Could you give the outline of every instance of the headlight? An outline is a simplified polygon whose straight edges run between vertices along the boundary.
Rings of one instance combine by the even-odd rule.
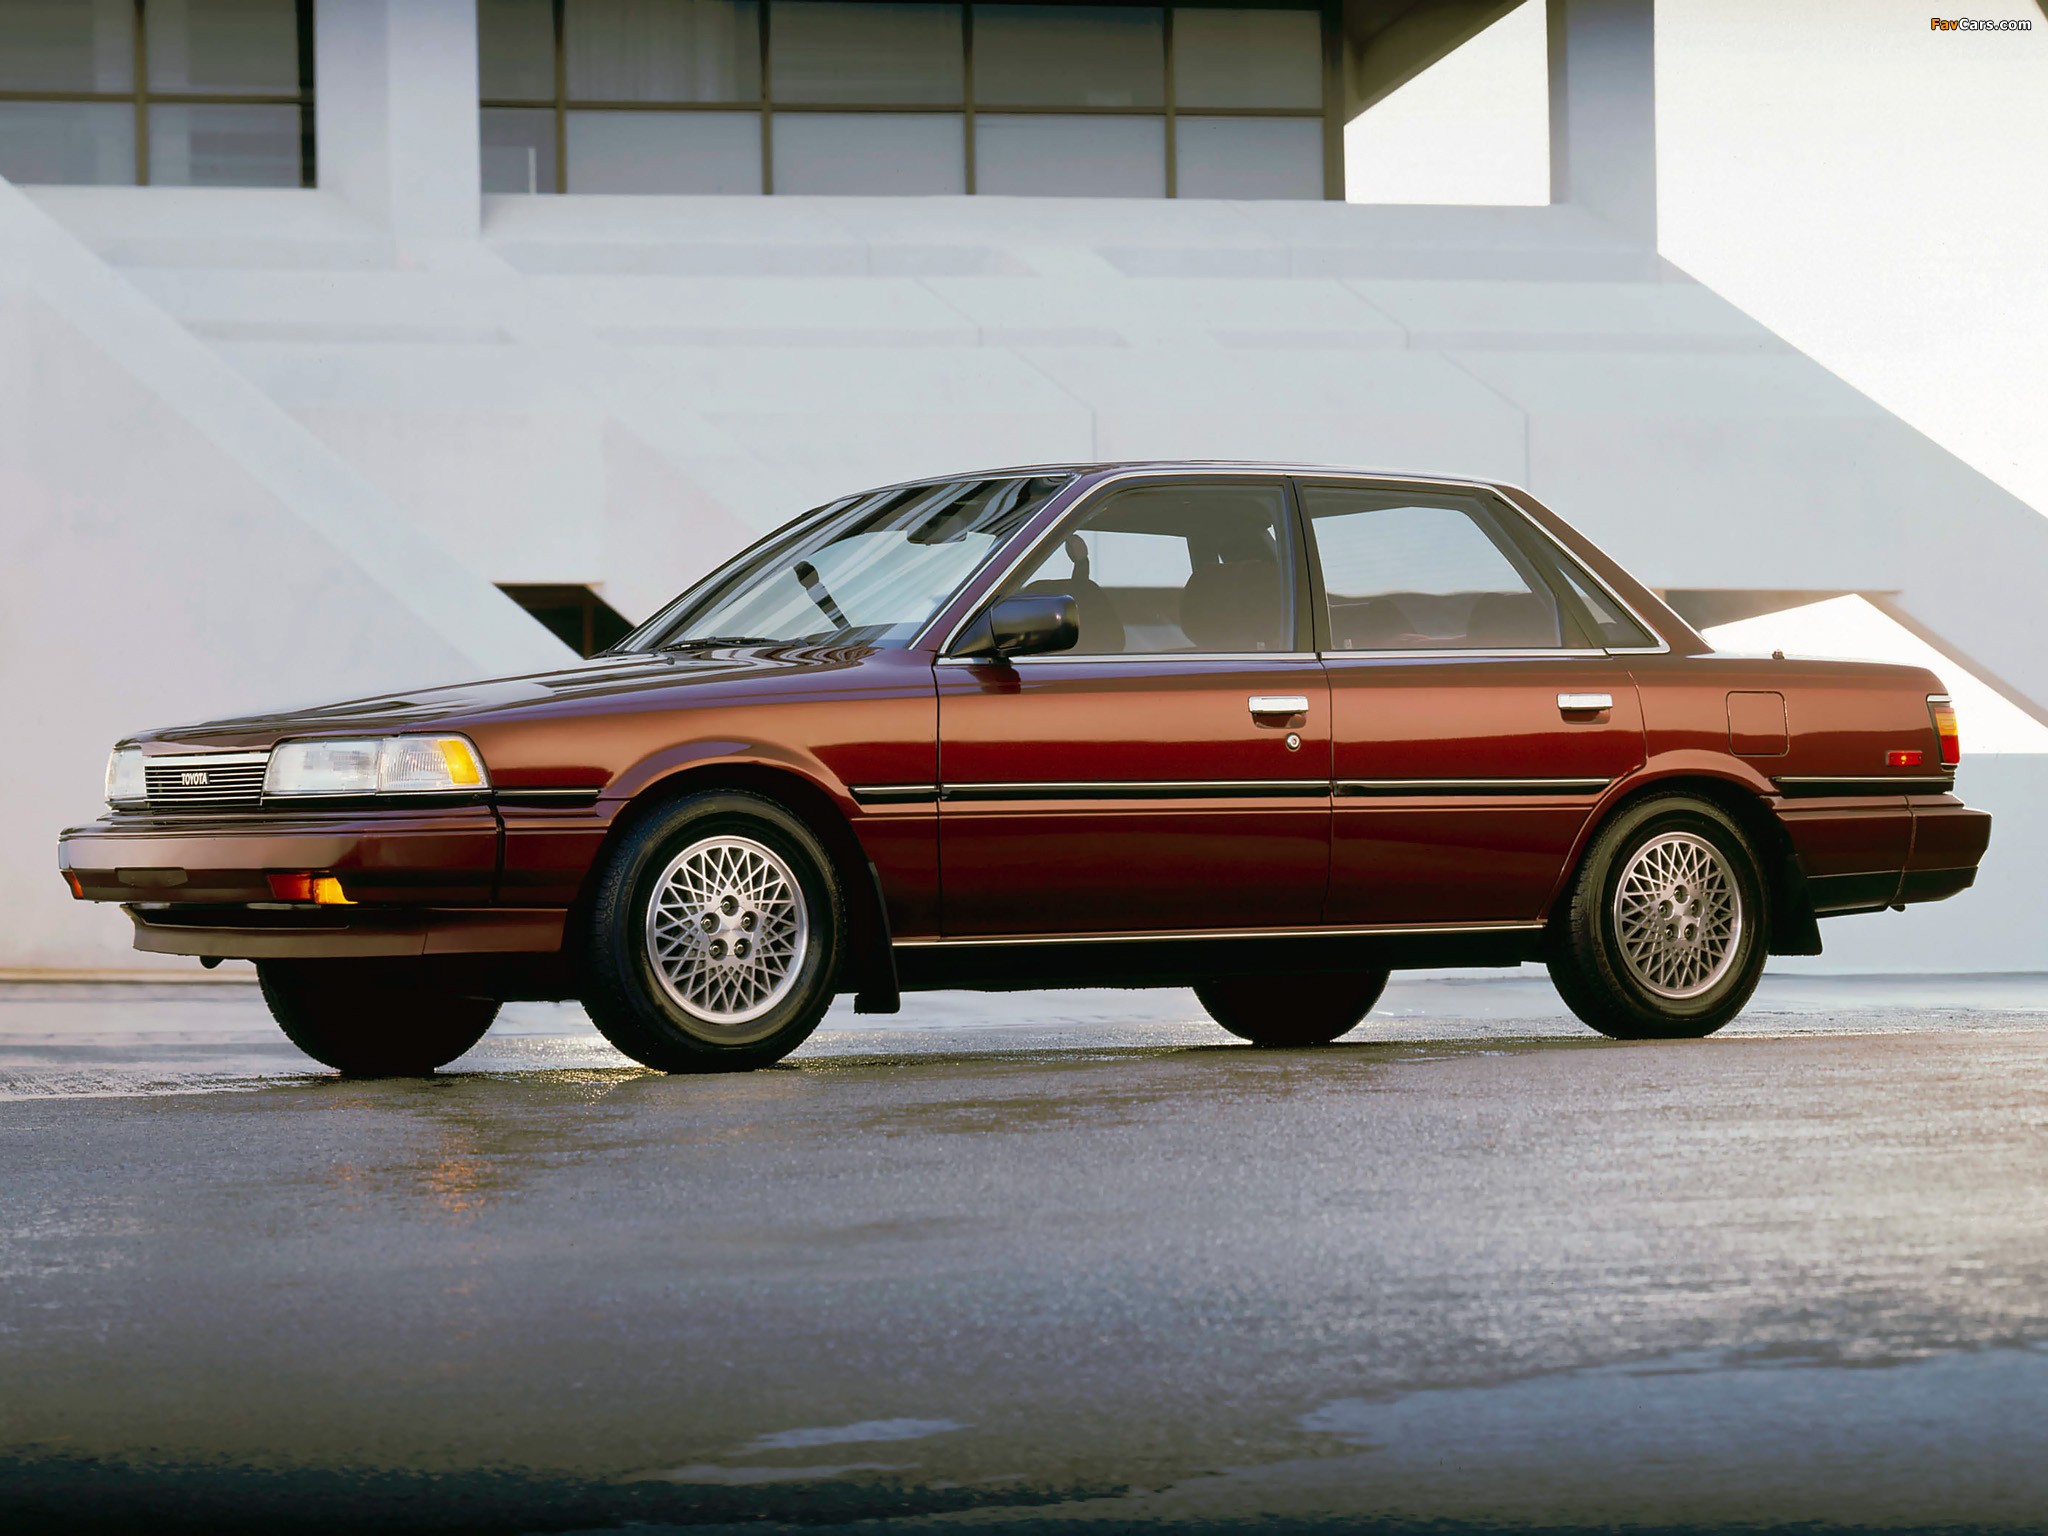
[[[488,789],[488,778],[474,745],[464,737],[398,736],[383,738],[289,741],[278,744],[271,753],[264,788],[265,796],[288,797],[448,792]]]
[[[138,747],[118,748],[110,754],[105,777],[105,792],[108,805],[115,807],[146,803],[147,793],[143,754]]]

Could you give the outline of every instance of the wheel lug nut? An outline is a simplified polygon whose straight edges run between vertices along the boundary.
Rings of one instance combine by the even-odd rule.
[[[745,958],[749,950],[749,943],[745,938],[734,941],[732,951],[735,958]]]
[[[722,898],[720,905],[721,911],[729,917],[738,911],[738,903],[737,898],[729,894]]]
[[[756,913],[748,912],[742,915],[740,926],[745,930],[749,931],[753,930],[756,924]]]
[[[701,926],[705,932],[714,932],[719,924],[715,914],[707,912],[701,918]]]
[[[726,951],[726,944],[721,940],[714,940],[709,946],[709,954],[712,959],[717,960],[724,958]]]

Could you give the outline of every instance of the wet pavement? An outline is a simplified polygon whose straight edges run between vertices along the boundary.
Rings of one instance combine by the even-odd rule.
[[[1829,1528],[2041,1530],[2048,1516],[2048,978],[1770,979],[1749,1015],[1706,1043],[1613,1045],[1577,1026],[1538,977],[1399,981],[1360,1031],[1325,1050],[1263,1052],[1227,1041],[1184,992],[922,997],[888,1021],[839,1013],[787,1064],[744,1077],[660,1078],[616,1056],[572,1007],[516,1006],[481,1047],[432,1082],[347,1083],[313,1069],[276,1035],[247,984],[0,985],[0,1527],[491,1531],[895,1523],[923,1529]]]

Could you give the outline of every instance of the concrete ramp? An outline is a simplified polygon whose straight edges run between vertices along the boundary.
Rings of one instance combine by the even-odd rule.
[[[0,182],[0,469],[0,701],[14,748],[0,814],[0,903],[8,930],[0,961],[11,968],[101,967],[127,956],[126,922],[115,912],[72,904],[55,873],[54,836],[63,823],[95,815],[104,756],[118,734],[144,726],[566,661],[571,653],[475,572],[430,539],[354,470],[12,187]]]

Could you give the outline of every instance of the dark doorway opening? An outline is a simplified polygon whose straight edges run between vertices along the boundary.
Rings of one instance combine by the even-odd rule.
[[[586,657],[611,646],[628,633],[633,625],[587,586],[571,585],[501,584],[501,590],[563,641]]]

